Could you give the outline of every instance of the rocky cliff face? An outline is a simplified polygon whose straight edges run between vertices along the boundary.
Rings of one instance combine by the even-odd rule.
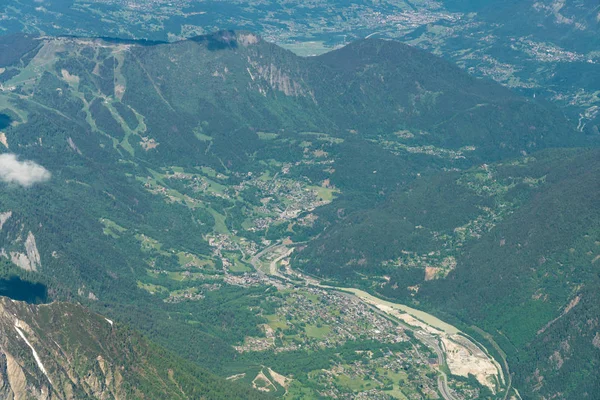
[[[66,304],[30,305],[3,297],[0,300],[0,329],[2,333],[0,337],[0,397],[7,399],[71,399],[89,397],[108,399],[126,397],[123,385],[123,369],[118,360],[124,356],[117,352],[119,345],[111,321],[85,311],[82,307]],[[112,343],[107,347],[103,343]]]
[[[49,304],[34,305],[0,296],[0,399],[16,400],[35,399],[99,399],[158,398],[178,399],[193,398],[255,398],[259,394],[235,386],[163,351],[134,332],[116,325],[111,321],[78,305],[57,302]]]
[[[12,211],[0,212],[0,256],[11,260],[12,263],[27,271],[37,271],[41,264],[40,254],[37,247],[35,235],[31,231],[27,231],[24,224],[18,218],[11,218],[13,215]]]

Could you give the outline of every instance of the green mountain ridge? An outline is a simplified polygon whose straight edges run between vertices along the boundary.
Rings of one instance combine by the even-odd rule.
[[[63,0],[40,5],[35,0],[20,0],[15,4],[0,6],[4,16],[0,31],[7,33],[24,32],[43,35],[106,36],[160,40],[172,42],[221,29],[247,29],[303,55],[320,54],[366,37],[387,38],[402,41],[446,58],[475,76],[490,78],[529,97],[536,97],[559,105],[580,130],[597,137],[600,127],[599,123],[598,40],[600,36],[599,10],[596,0],[456,1],[373,1],[355,0],[349,3],[338,0],[322,0],[308,3],[296,0],[255,2],[244,0],[236,0],[225,3],[218,1],[180,1],[157,0],[156,5],[109,0],[91,3],[86,0]]]

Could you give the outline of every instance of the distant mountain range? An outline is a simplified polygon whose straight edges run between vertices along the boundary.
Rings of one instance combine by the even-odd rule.
[[[242,0],[222,2],[188,0],[177,2],[158,0],[153,3],[115,0],[96,2],[81,0],[46,1],[41,4],[36,0],[21,0],[0,6],[0,31],[6,34],[20,32],[53,36],[66,35],[96,37],[113,37],[171,41],[188,38],[222,29],[244,29],[253,31],[270,41],[283,45],[303,55],[318,54],[366,37],[391,38],[425,49],[452,61],[476,76],[485,76],[517,90],[529,97],[535,96],[559,104],[581,130],[598,136],[600,109],[598,74],[600,25],[598,2],[594,0],[459,1],[451,0],[428,2],[354,0],[350,3],[337,0],[306,2],[296,0],[253,2]]]

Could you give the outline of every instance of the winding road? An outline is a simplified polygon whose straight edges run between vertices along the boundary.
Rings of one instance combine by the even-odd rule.
[[[439,344],[435,338],[415,330],[413,333],[418,340],[435,350],[438,360],[438,365],[444,365],[445,361],[445,356]],[[439,368],[438,383],[438,389],[440,393],[445,400],[458,400],[451,392],[448,386],[448,379],[446,373]]]
[[[443,366],[445,363],[445,355],[437,337],[427,332],[414,328],[398,318],[392,313],[376,307],[376,303],[379,302],[383,304],[387,302],[360,290],[349,288],[339,288],[321,284],[318,280],[293,271],[296,276],[303,279],[306,285],[310,285],[330,290],[334,290],[357,299],[367,305],[382,313],[411,330],[417,339],[427,346],[433,349],[436,353],[438,361],[438,365]],[[268,275],[274,276],[287,281],[293,281],[287,276],[280,273],[277,267],[277,263],[291,254],[294,248],[280,243],[276,243],[264,249],[252,257],[250,262],[260,276],[267,277],[267,274],[260,268],[265,266],[261,261],[261,258],[268,254],[283,248],[288,250],[269,262],[269,268]],[[445,372],[440,369],[437,382],[438,386],[438,391],[445,400],[458,400],[453,394],[448,385],[448,378]],[[404,311],[411,310],[420,317],[424,315],[428,316],[430,321],[433,321],[435,328],[445,331],[449,330],[457,332],[459,330],[435,317],[418,310],[414,310],[408,307],[393,303]]]

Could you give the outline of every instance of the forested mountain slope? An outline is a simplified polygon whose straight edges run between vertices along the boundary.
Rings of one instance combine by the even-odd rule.
[[[514,153],[523,150],[529,151],[538,147],[538,140],[542,146],[557,145],[564,142],[566,133],[572,131],[561,115],[551,108],[541,107],[490,81],[474,79],[450,63],[416,48],[402,45],[393,41],[367,39],[353,43],[339,50],[327,53],[314,60],[322,65],[313,86],[320,89],[316,96],[320,106],[331,111],[340,127],[357,130],[366,135],[380,134],[386,136],[399,130],[419,131],[421,138],[413,142],[455,149],[465,146],[476,146],[476,154],[485,154],[486,158]]]
[[[517,377],[528,396],[542,395],[548,397],[558,394],[565,398],[593,398],[599,391],[600,338],[599,309],[600,277],[598,266],[600,251],[600,180],[600,151],[572,151],[541,153],[529,167],[515,167],[509,174],[525,168],[528,176],[543,178],[545,182],[538,188],[526,191],[526,195],[518,188],[513,195],[525,197],[520,207],[488,233],[464,248],[462,256],[458,257],[456,271],[443,282],[437,281],[428,287],[424,284],[420,293],[422,299],[490,332],[510,355]]]
[[[354,212],[310,243],[296,255],[296,263],[311,273],[335,277],[345,282],[358,282],[387,297],[436,309],[447,319],[479,327],[490,333],[508,355],[509,364],[516,373],[517,387],[528,397],[560,395],[569,399],[598,393],[598,361],[600,357],[597,295],[600,291],[597,264],[600,252],[599,185],[600,152],[596,150],[546,150],[508,162],[481,165],[461,172],[452,171],[421,177],[376,208]]]

